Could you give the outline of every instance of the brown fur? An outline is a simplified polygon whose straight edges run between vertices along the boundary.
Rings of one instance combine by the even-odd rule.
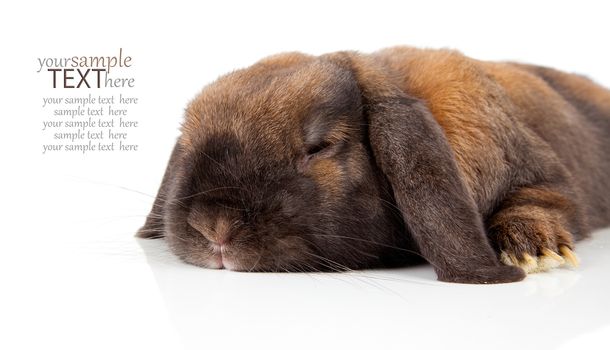
[[[609,212],[607,171],[608,157],[604,152],[610,145],[607,141],[608,125],[610,118],[610,94],[587,79],[545,68],[505,63],[482,62],[470,59],[456,52],[396,48],[382,51],[377,56],[393,69],[399,71],[402,79],[399,83],[405,91],[425,100],[436,119],[444,130],[481,212],[490,223],[492,237],[498,227],[504,227],[495,239],[501,248],[520,253],[526,251],[535,255],[544,247],[557,251],[558,244],[572,245],[572,231],[579,239],[589,231],[589,224],[597,228],[608,224]],[[566,91],[600,110],[601,128],[585,114],[578,110],[578,103],[574,105],[553,88],[560,84]],[[502,210],[493,217],[489,215],[499,205],[498,200],[504,198],[506,208],[518,194],[538,203],[527,206]],[[520,242],[543,234],[545,243],[537,240],[520,249],[508,248],[512,243],[502,235],[510,235]],[[551,197],[557,207],[553,216],[540,202],[544,196]],[[544,193],[520,186],[544,184],[551,182],[553,186]],[[533,228],[540,223],[547,223],[541,228]],[[522,154],[533,150],[536,155]],[[521,173],[514,175],[515,169],[519,169]],[[515,233],[515,222],[520,231]],[[541,163],[530,164],[533,160]]]
[[[474,283],[497,283],[523,279],[523,270],[498,263],[500,251],[518,258],[541,255],[548,251],[559,253],[595,228],[610,224],[610,184],[607,174],[610,169],[610,92],[582,77],[536,66],[476,61],[453,51],[395,47],[367,55],[344,51],[317,57],[294,53],[272,56],[248,68],[228,74],[206,88],[188,107],[182,131],[151,213],[139,237],[165,237],[175,253],[189,263],[209,267],[226,267],[238,270],[280,271],[333,270],[402,264],[413,257],[408,253],[420,255],[433,264],[441,280]],[[223,250],[213,245],[222,235]]]

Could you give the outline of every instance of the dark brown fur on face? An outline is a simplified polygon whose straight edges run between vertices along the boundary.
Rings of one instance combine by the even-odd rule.
[[[188,107],[182,132],[174,150],[153,208],[138,236],[149,238],[165,237],[173,252],[185,261],[199,266],[247,271],[297,271],[338,270],[399,265],[422,257],[434,265],[440,280],[469,283],[497,283],[521,280],[527,272],[539,271],[567,264],[576,265],[573,242],[610,223],[610,183],[606,174],[610,169],[610,158],[604,151],[610,148],[610,92],[581,77],[542,67],[472,60],[454,51],[397,47],[366,55],[346,51],[316,57],[295,53],[272,56],[248,68],[228,74],[207,87]]]

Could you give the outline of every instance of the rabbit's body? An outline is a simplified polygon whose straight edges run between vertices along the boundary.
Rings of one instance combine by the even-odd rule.
[[[398,47],[367,55],[345,52],[315,57],[295,53],[273,56],[245,69],[229,74],[206,88],[188,108],[182,135],[173,154],[155,204],[140,237],[165,236],[174,252],[186,261],[200,266],[262,271],[340,269],[388,265],[415,251],[433,264],[441,280],[475,283],[503,282],[523,279],[523,270],[530,272],[578,262],[572,251],[574,239],[585,237],[591,229],[610,224],[610,183],[606,175],[610,170],[610,157],[605,153],[610,147],[610,92],[584,78],[540,67],[476,61],[453,51]],[[498,255],[504,264],[522,268],[498,265]]]
[[[567,171],[571,178],[575,199],[586,211],[587,220],[594,229],[610,224],[610,141],[610,92],[583,77],[546,68],[510,63],[483,62],[471,59],[453,51],[406,48],[394,48],[377,52],[375,56],[400,78],[397,82],[405,92],[425,101],[435,119],[443,129],[482,215],[487,219],[508,191],[539,181],[553,181],[553,173]]]
[[[610,182],[607,177],[610,167],[610,92],[583,77],[546,68],[512,63],[483,62],[468,58],[456,52],[405,48],[392,48],[375,53],[376,59],[384,63],[389,71],[396,72],[397,84],[407,93],[425,101],[435,119],[443,129],[472,195],[488,227],[491,238],[499,250],[512,252],[501,256],[505,262],[521,265],[527,270],[545,269],[561,261],[554,256],[537,261],[536,256],[544,257],[544,248],[557,252],[562,244],[568,245],[572,238],[584,238],[590,230],[610,224]],[[514,238],[514,231],[529,231],[524,237]]]

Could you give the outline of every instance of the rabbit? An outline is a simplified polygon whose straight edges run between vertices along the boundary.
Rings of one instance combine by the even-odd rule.
[[[578,266],[574,243],[610,223],[610,100],[610,92],[584,77],[534,65],[473,60],[454,50],[394,47],[367,54],[346,50],[317,56],[294,52],[267,57],[247,68],[222,76],[205,88],[187,107],[181,130],[152,209],[137,237],[165,238],[172,252],[185,262],[206,268],[245,271],[336,271],[397,266],[424,261],[431,263],[440,281],[462,283],[505,283],[523,280],[527,274],[565,266]]]

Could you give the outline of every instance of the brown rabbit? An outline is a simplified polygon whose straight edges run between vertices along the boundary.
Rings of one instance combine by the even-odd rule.
[[[422,257],[433,265],[440,280],[467,283],[498,283],[522,280],[526,273],[567,265],[577,265],[573,242],[610,223],[610,92],[583,77],[536,66],[476,61],[453,51],[396,47],[368,55],[351,52],[338,52],[317,57],[296,53],[276,55],[222,77],[206,88],[188,107],[180,136],[173,152],[154,206],[138,236],[148,238],[164,237],[175,254],[188,263],[204,267],[249,271],[297,271],[340,270],[401,265]]]

